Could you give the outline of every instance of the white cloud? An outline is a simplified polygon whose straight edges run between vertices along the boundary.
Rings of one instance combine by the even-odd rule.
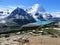
[[[22,8],[26,6],[20,5],[16,6],[14,5],[10,5],[5,7],[4,6],[0,6],[0,11],[3,11],[4,13],[1,17],[0,15],[0,19],[4,18],[8,16],[10,15],[6,15],[5,12],[7,12],[8,9],[10,13],[16,8],[18,7]],[[3,15],[4,15],[4,16],[3,17]]]
[[[39,5],[40,4],[33,4],[35,5],[31,7],[33,8],[27,12],[30,13],[34,14],[38,11]]]
[[[53,12],[50,14],[54,17],[56,17],[60,18],[60,12]]]
[[[9,10],[9,12],[12,12],[15,8],[20,7],[21,8],[25,8],[27,6],[19,5],[10,5],[5,7],[1,6],[0,7],[0,11],[5,11]]]
[[[2,11],[6,12],[8,9],[10,13],[11,12],[12,12],[13,9],[8,7],[0,7],[0,11]]]
[[[38,10],[39,6],[39,4],[34,4],[31,9],[30,9],[26,12],[30,13],[35,20],[38,21],[37,16],[35,16],[35,14]]]

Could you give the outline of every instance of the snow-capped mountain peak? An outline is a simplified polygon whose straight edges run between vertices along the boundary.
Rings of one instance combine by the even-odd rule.
[[[34,4],[31,9],[28,10],[28,13],[31,13],[33,15],[38,11],[39,5],[40,4]]]
[[[41,19],[40,16],[40,14],[42,18],[43,18],[41,14],[38,12],[40,12],[44,13],[45,9],[38,4],[34,4],[31,8],[27,9],[27,13],[28,13],[37,21],[39,21]],[[36,14],[37,14],[37,15],[36,16]]]

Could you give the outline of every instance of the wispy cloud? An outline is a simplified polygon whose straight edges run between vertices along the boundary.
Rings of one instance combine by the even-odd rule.
[[[9,12],[11,12],[18,7],[22,8],[26,8],[26,6],[22,5],[11,5],[7,6],[0,6],[0,11],[4,11],[9,10]]]
[[[59,17],[60,19],[60,12],[53,12],[50,14],[54,17]]]
[[[39,5],[40,4],[34,4],[34,6],[32,6],[32,8],[27,12],[30,13],[34,14],[38,11]]]
[[[39,5],[40,4],[34,4],[31,9],[30,8],[27,12],[32,14],[32,15],[37,22],[38,20],[36,15],[35,17],[35,13],[38,11]]]

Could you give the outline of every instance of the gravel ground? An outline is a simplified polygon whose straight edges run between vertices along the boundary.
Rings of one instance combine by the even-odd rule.
[[[26,37],[30,37],[27,39],[29,39],[29,43],[22,44],[25,45],[60,45],[60,38],[54,38],[47,36],[43,35],[45,36],[40,35],[38,36],[27,35]],[[14,36],[6,37],[8,38],[2,37],[0,39],[0,45],[19,45],[19,42],[18,41],[14,41],[14,40],[18,40],[21,36],[22,38],[22,35],[12,35]]]

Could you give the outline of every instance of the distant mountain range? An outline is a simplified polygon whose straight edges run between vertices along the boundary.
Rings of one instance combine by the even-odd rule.
[[[18,7],[11,12],[7,17],[6,15],[4,19],[8,19],[22,25],[23,24],[32,23],[33,22],[46,20],[55,21],[59,20],[58,21],[60,20],[60,18],[59,18],[55,16],[56,14],[55,15],[50,13],[47,13],[45,9],[41,6],[38,4],[34,4],[33,6],[25,10],[21,8]],[[8,13],[8,12],[7,11],[7,13]],[[60,16],[60,13],[59,14]],[[54,15],[54,16],[53,17],[53,15]],[[2,17],[3,17],[3,16],[2,15]]]

